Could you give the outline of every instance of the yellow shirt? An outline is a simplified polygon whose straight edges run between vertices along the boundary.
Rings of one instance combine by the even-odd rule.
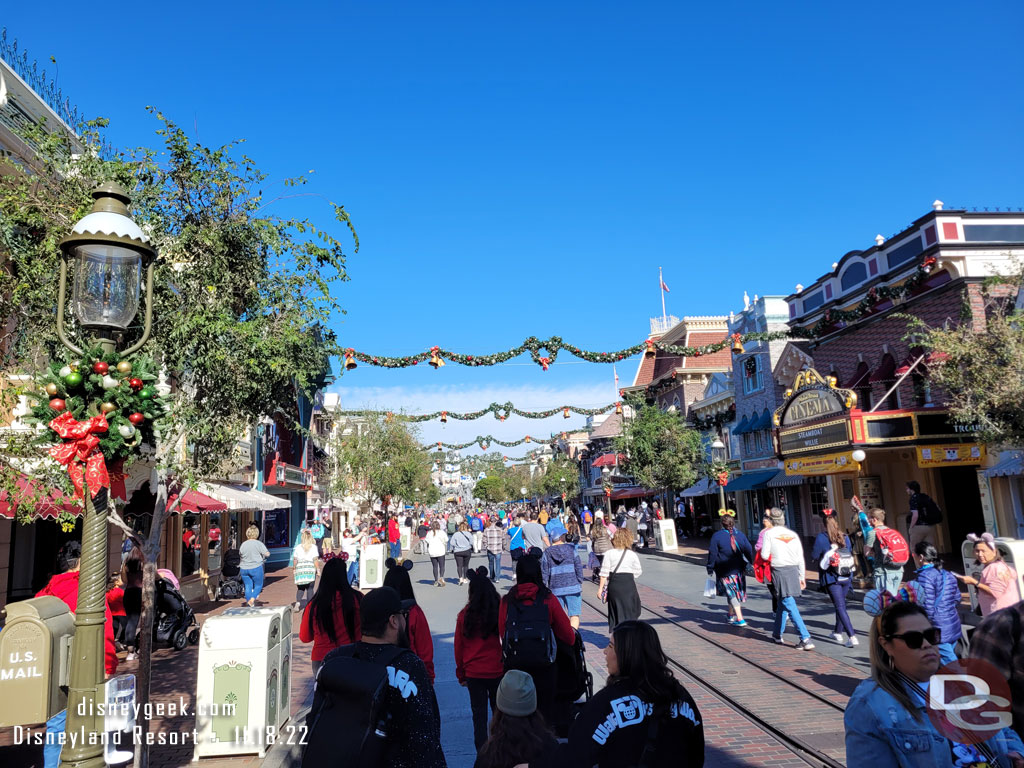
[[[543,510],[539,514],[539,523],[542,525],[546,525],[548,521],[548,513]]]

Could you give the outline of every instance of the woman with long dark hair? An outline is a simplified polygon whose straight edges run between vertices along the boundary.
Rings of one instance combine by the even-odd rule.
[[[314,642],[311,654],[313,672],[315,677],[326,654],[335,648],[357,642],[361,636],[360,627],[359,604],[363,596],[351,586],[347,577],[347,563],[341,558],[332,558],[326,562],[322,570],[319,584],[312,598],[305,607],[300,626],[300,640],[305,643]]]
[[[130,661],[136,658],[138,635],[138,626],[141,618],[142,606],[142,592],[144,569],[146,558],[140,546],[135,544],[122,562],[121,577],[123,588],[123,608],[125,612],[125,625],[123,629],[123,642],[128,652],[126,661]]]
[[[533,618],[537,605],[545,609],[548,625],[556,640],[570,646],[574,645],[576,633],[557,598],[544,586],[540,558],[532,553],[523,555],[516,563],[516,585],[502,598],[499,610],[499,633],[502,640],[505,669],[519,669],[532,675],[537,691],[539,709],[549,723],[555,723],[554,700],[556,685],[554,645],[547,646],[551,655],[539,657],[536,643],[527,643],[518,639],[527,633],[526,627],[538,624]]]
[[[655,629],[646,622],[631,619],[616,625],[604,653],[609,675],[606,686],[589,700],[571,726],[567,743],[561,744],[557,750],[530,764],[532,768],[543,765],[564,768],[639,766],[645,751],[649,751],[643,764],[649,768],[700,768],[704,763],[704,730],[701,716],[693,699],[672,673]],[[656,730],[652,730],[651,717],[657,720]]]
[[[506,672],[499,684],[489,738],[479,751],[473,768],[510,768],[533,761],[554,753],[559,744],[538,709],[537,693],[532,676],[516,669]]]
[[[431,632],[425,614],[417,604],[409,573],[414,563],[409,559],[399,566],[393,558],[388,558],[385,564],[387,569],[382,586],[394,588],[407,608],[407,631],[410,649],[418,656],[425,666],[432,683],[435,677],[433,660],[434,652]]]
[[[754,559],[753,549],[745,534],[735,528],[736,514],[734,510],[720,510],[719,515],[723,527],[711,537],[706,565],[708,576],[714,574],[717,580],[719,594],[723,594],[727,597],[728,623],[741,627],[746,627],[747,623],[743,617],[741,606],[746,600],[746,590],[745,573],[747,563],[753,563]]]
[[[837,643],[844,643],[844,635],[848,637],[844,644],[849,648],[858,645],[858,640],[847,611],[847,597],[852,585],[854,562],[850,539],[840,527],[834,510],[826,508],[823,513],[825,517],[825,530],[817,535],[812,549],[811,560],[818,563],[819,583],[827,590],[835,610],[835,619],[832,637]]]
[[[900,601],[890,604],[873,620],[870,635],[871,678],[860,683],[847,704],[844,718],[847,761],[848,768],[915,768],[922,766],[937,768],[972,765],[1024,767],[1024,744],[1012,729],[1004,728],[994,733],[984,742],[978,742],[975,734],[964,735],[962,742],[949,737],[955,731],[945,728],[939,731],[928,705],[929,695],[927,687],[941,663],[937,645],[941,636],[939,629],[933,626],[924,608],[916,603]]]
[[[498,629],[498,618],[500,599],[496,590],[488,575],[487,566],[468,571],[469,584],[467,604],[458,615],[454,637],[454,650],[457,678],[460,684],[468,689],[472,714],[475,746],[478,751],[487,739],[488,707],[489,700],[492,713],[496,713],[496,695],[503,671],[502,653]]]

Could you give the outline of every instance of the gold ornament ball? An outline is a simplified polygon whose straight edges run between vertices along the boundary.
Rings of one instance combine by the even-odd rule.
[[[45,388],[45,392],[52,397],[58,393],[58,388],[56,384],[51,382],[51,383],[46,384]]]
[[[110,402],[103,402],[100,407],[101,412],[105,414],[109,414],[117,409],[116,405]]]
[[[127,374],[132,371],[132,364],[128,361],[121,361],[116,365],[118,373]]]

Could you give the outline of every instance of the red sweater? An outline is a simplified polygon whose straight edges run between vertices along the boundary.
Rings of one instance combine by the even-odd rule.
[[[359,605],[362,595],[357,592],[355,596],[354,615],[354,622],[355,636],[350,638],[345,621],[343,603],[341,595],[336,595],[332,604],[334,629],[337,641],[333,643],[328,635],[315,620],[311,610],[313,606],[313,602],[307,603],[302,617],[299,635],[301,641],[305,643],[313,642],[311,653],[311,661],[322,661],[328,652],[336,648],[359,641],[361,637]]]
[[[454,652],[456,664],[456,673],[458,681],[464,684],[467,678],[480,679],[493,679],[502,677],[504,671],[501,645],[498,633],[485,638],[475,637],[466,637],[464,633],[464,623],[466,608],[458,614],[454,638]]]
[[[49,595],[61,599],[73,614],[76,610],[77,606],[79,579],[79,572],[75,571],[55,575],[45,587],[37,593],[36,597]],[[105,616],[104,629],[104,639],[105,651],[104,666],[107,676],[111,676],[116,673],[118,662],[116,651],[111,610],[105,600],[104,607]]]
[[[394,520],[390,520],[387,529],[389,543],[393,544],[398,542],[401,536],[399,527],[397,521]]]
[[[425,666],[432,683],[434,682],[435,674],[433,659],[434,654],[432,636],[426,617],[419,605],[414,605],[410,611],[408,621],[408,633],[411,650],[418,656]]]
[[[126,616],[126,612],[123,605],[124,597],[124,590],[119,587],[114,587],[106,593],[107,604],[113,616]]]
[[[548,592],[544,602],[548,609],[550,624],[557,640],[570,646],[575,643],[575,632],[564,610],[555,596]],[[508,601],[511,596],[525,605],[533,605],[538,592],[538,585],[530,583],[525,583],[516,586],[502,598],[499,610],[499,636],[503,638],[505,634]]]

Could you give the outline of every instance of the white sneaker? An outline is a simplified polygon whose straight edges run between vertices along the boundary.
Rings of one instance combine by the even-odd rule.
[[[831,633],[831,637],[839,644],[843,644],[844,640],[844,633]]]
[[[136,654],[132,652],[129,652],[126,656],[126,661],[131,661],[135,660],[136,656]]]
[[[845,644],[846,647],[851,648],[859,645],[859,640],[855,637],[850,637]]]

